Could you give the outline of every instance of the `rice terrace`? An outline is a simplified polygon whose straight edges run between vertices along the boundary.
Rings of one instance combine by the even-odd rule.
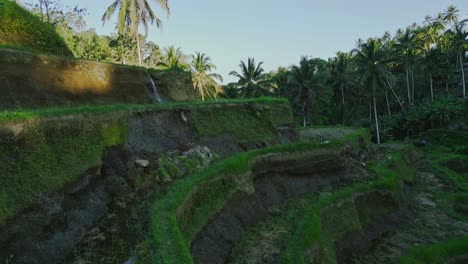
[[[468,2],[460,0],[440,1],[375,1],[261,0],[255,1],[101,0],[0,0],[0,264],[297,264],[303,263],[328,264],[426,264],[468,264]]]

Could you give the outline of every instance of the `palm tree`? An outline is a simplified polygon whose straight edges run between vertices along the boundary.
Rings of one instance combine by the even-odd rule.
[[[289,78],[289,71],[287,68],[281,67],[275,72],[271,73],[272,77],[270,78],[272,82],[272,86],[274,89],[274,95],[277,97],[288,97]]]
[[[192,72],[192,76],[193,86],[201,97],[203,102],[206,96],[214,97],[217,84],[216,80],[222,81],[222,77],[218,74],[210,72],[216,69],[216,66],[211,62],[211,58],[207,56],[204,53],[196,52],[196,54],[191,56],[192,62],[190,66]]]
[[[356,51],[357,53],[355,59],[357,69],[357,73],[361,76],[364,86],[367,95],[372,98],[373,109],[376,129],[377,143],[380,144],[380,135],[376,101],[377,89],[379,85],[383,88],[387,81],[393,79],[391,74],[387,67],[387,63],[388,61],[381,45],[380,41],[373,39],[369,39],[367,43],[363,45],[361,49]]]
[[[263,74],[264,70],[261,66],[262,66],[263,62],[259,62],[256,66],[254,58],[248,58],[247,66],[243,60],[239,65],[241,69],[241,74],[235,71],[231,71],[229,74],[238,78],[239,78],[237,84],[240,91],[241,96],[246,97],[258,97],[273,94],[268,90],[269,80],[265,79]]]
[[[139,28],[141,24],[144,28],[146,37],[150,25],[156,23],[157,28],[161,27],[162,22],[155,14],[148,0],[115,0],[107,9],[103,15],[102,18],[103,23],[111,19],[112,16],[118,11],[117,29],[119,35],[128,34],[136,41],[138,54],[139,64],[141,67],[142,63],[142,59],[140,47],[140,39]],[[160,6],[168,16],[170,12],[168,5],[168,0],[154,0],[155,3]]]
[[[323,87],[327,76],[324,74],[326,62],[318,59],[313,59],[309,60],[308,57],[302,57],[299,66],[292,66],[290,74],[290,87],[296,93],[292,100],[300,105],[303,121],[303,126],[307,126],[307,120],[312,106],[313,100],[319,98],[320,91]]]
[[[433,77],[439,68],[441,64],[440,62],[441,54],[440,49],[436,48],[430,48],[426,50],[425,49],[423,60],[425,71],[429,76],[430,86],[430,90],[431,100],[434,101]]]
[[[464,20],[459,23],[455,22],[454,29],[453,43],[455,47],[457,55],[461,73],[462,79],[462,90],[463,98],[466,98],[466,83],[465,79],[464,60],[466,47],[468,44],[468,32],[464,31],[464,27],[466,22],[468,22],[468,18],[467,20]]]
[[[159,65],[164,67],[167,68],[176,68],[185,70],[185,69],[189,68],[187,61],[187,56],[182,52],[180,47],[176,49],[173,45],[169,47],[164,49],[163,55],[161,61]]]
[[[339,103],[341,111],[342,123],[344,123],[345,94],[350,90],[353,85],[353,80],[350,72],[349,71],[349,55],[345,53],[338,52],[336,57],[332,59],[331,64],[330,62],[331,68],[331,73],[330,84],[333,89],[335,101]]]
[[[222,89],[221,93],[219,94],[222,98],[233,99],[238,98],[239,96],[239,90],[237,84],[238,83],[230,83],[228,84],[223,86]]]
[[[451,5],[447,8],[447,11],[443,14],[443,18],[444,22],[449,23],[447,24],[452,24],[458,21],[459,15],[459,11],[455,6]]]
[[[396,47],[401,55],[404,64],[406,76],[407,91],[408,99],[408,103],[412,103],[412,97],[411,90],[415,90],[410,88],[410,72],[412,72],[415,56],[416,58],[416,34],[410,28],[406,28],[406,30],[401,32],[397,38],[397,42]]]

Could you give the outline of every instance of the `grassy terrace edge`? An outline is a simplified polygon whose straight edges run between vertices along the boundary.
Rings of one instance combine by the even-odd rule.
[[[320,215],[321,209],[349,198],[354,194],[368,192],[374,190],[384,190],[389,191],[395,195],[399,202],[403,194],[403,185],[405,181],[412,182],[415,171],[410,168],[405,162],[400,152],[396,151],[391,154],[392,158],[378,164],[370,164],[369,169],[375,173],[379,178],[365,183],[357,183],[334,192],[330,195],[319,199],[305,209],[304,217],[299,222],[298,227],[291,237],[281,258],[282,263],[306,263],[304,258],[306,251],[316,245],[322,248],[323,257],[327,263],[336,263],[336,258],[333,247],[333,243],[321,226],[321,219]],[[352,219],[345,219],[342,224],[352,222]],[[359,227],[359,219],[357,219]]]
[[[341,140],[333,141],[325,144],[308,142],[300,142],[284,145],[279,145],[267,148],[243,153],[235,155],[225,160],[216,163],[202,171],[172,184],[165,195],[156,201],[151,211],[151,225],[152,239],[154,247],[153,263],[191,263],[193,262],[190,252],[190,244],[197,234],[209,220],[213,216],[222,209],[233,193],[232,187],[227,180],[222,185],[218,185],[212,190],[206,190],[204,200],[196,210],[195,216],[186,228],[190,231],[185,231],[180,229],[179,222],[177,215],[178,208],[183,204],[188,194],[195,188],[200,188],[205,191],[201,186],[220,175],[225,178],[232,178],[241,177],[249,171],[249,161],[256,156],[271,153],[292,152],[323,148],[339,148],[348,142],[356,142],[358,138],[363,137],[368,139],[369,135],[365,129],[359,129]]]
[[[262,98],[246,99],[226,99],[209,101],[183,102],[167,102],[155,104],[120,104],[98,105],[89,105],[66,107],[56,107],[32,109],[10,110],[8,109],[0,110],[0,122],[17,121],[22,121],[44,117],[57,117],[69,115],[83,114],[84,115],[100,114],[119,111],[135,112],[140,111],[147,111],[163,109],[170,109],[195,106],[213,105],[236,104],[263,103],[263,104],[274,103],[288,103],[287,99],[282,98],[260,97]]]
[[[467,235],[458,237],[445,241],[430,245],[422,245],[411,248],[409,251],[400,258],[399,263],[404,264],[412,264],[435,263],[444,263],[451,258],[459,256],[466,255],[468,251],[468,236]]]

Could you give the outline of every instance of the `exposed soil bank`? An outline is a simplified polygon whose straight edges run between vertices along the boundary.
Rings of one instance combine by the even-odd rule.
[[[222,106],[216,105],[181,108],[102,116],[96,119],[92,117],[76,116],[34,122],[4,123],[0,132],[5,133],[0,140],[6,140],[0,149],[2,153],[0,160],[1,173],[0,179],[3,186],[12,186],[12,179],[28,181],[28,187],[39,191],[34,194],[20,192],[24,189],[5,189],[7,196],[1,196],[0,202],[10,199],[17,201],[16,195],[23,198],[30,194],[33,203],[24,202],[27,208],[13,214],[15,207],[8,210],[2,217],[8,216],[0,228],[0,261],[12,263],[57,263],[63,260],[86,233],[109,209],[109,204],[117,198],[130,192],[135,188],[136,160],[148,157],[156,157],[171,150],[184,149],[195,144],[208,146],[223,157],[232,153],[296,140],[296,134],[289,111],[284,116],[290,116],[271,123],[264,115],[272,116],[268,107],[259,109],[259,104],[236,104]],[[202,124],[196,115],[200,111],[207,112],[214,111],[212,118],[221,110],[223,115],[231,110],[235,112],[242,110],[243,116],[239,116],[240,121],[246,119],[251,121],[236,123],[247,130],[264,132],[261,136],[253,135],[249,138],[230,132],[229,125],[221,127],[228,129],[217,134],[207,135],[199,131],[209,130],[208,125],[217,126],[222,124],[217,123]],[[64,184],[55,183],[59,188],[51,188],[44,179],[52,179],[61,176]],[[86,168],[77,175],[72,174],[82,168]],[[44,164],[44,168],[33,165]],[[34,171],[27,167],[34,166]],[[65,159],[61,164],[60,157]]]
[[[253,188],[251,192],[239,192],[234,195],[219,214],[214,217],[210,221],[197,236],[191,246],[191,252],[195,263],[226,263],[235,244],[240,241],[247,228],[253,226],[261,221],[269,214],[274,214],[277,206],[289,199],[316,192],[324,188],[336,186],[342,186],[357,181],[363,180],[368,177],[360,161],[360,156],[367,159],[367,153],[363,152],[359,155],[352,155],[336,149],[318,149],[295,154],[289,153],[269,154],[258,157],[251,161]]]

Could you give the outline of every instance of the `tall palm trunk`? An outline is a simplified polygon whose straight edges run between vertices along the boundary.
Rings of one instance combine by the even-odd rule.
[[[401,101],[396,93],[390,84],[391,83],[387,80],[388,87],[389,87],[392,92],[392,93],[396,98],[402,110],[402,111],[406,111],[405,110]]]
[[[343,84],[340,84],[341,95],[342,99],[342,104],[344,108],[345,102],[345,97]]]
[[[462,89],[463,97],[465,100],[466,96],[466,90],[465,77],[464,68],[463,59],[463,55],[460,51],[459,54],[460,66],[462,77]]]
[[[303,127],[306,127],[306,116],[305,112],[306,106],[306,102],[303,102],[302,110],[303,120]]]
[[[39,7],[42,21],[43,20],[44,20],[43,5],[43,0],[39,0]]]
[[[449,79],[448,75],[446,76],[445,85],[445,90],[447,95],[448,95],[449,89],[449,83],[448,79]]]
[[[140,45],[140,40],[138,34],[137,35],[136,39],[137,45],[137,50],[138,56],[139,66],[142,66],[141,50]]]
[[[434,97],[433,86],[433,81],[432,74],[429,75],[430,81],[430,89],[431,97],[431,101],[434,101]]]
[[[409,105],[411,102],[411,94],[410,87],[409,74],[409,70],[410,69],[406,68],[406,81],[407,85],[408,101]]]
[[[415,86],[414,73],[414,69],[411,68],[411,72],[412,88],[412,103],[414,103],[415,99]]]
[[[372,121],[372,105],[370,101],[369,103],[369,123],[373,122]]]
[[[389,117],[392,118],[392,115],[389,102],[388,95],[388,91],[385,91],[385,96],[387,107]]]
[[[342,121],[342,125],[344,125],[345,119],[344,115],[345,111],[345,98],[343,84],[340,84],[341,98],[342,96],[341,107],[341,113]]]
[[[380,136],[379,125],[377,113],[376,103],[375,88],[375,79],[374,77],[373,84],[373,100],[374,116],[376,128],[377,144],[380,144]]]

